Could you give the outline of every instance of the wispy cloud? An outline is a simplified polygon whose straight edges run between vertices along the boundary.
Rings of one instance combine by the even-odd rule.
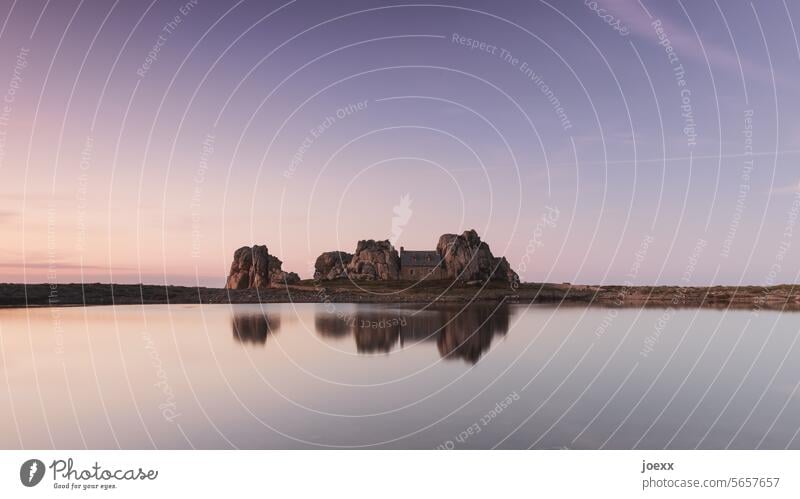
[[[0,210],[0,223],[3,223],[16,218],[19,216],[19,212],[11,210]]]
[[[800,181],[795,182],[781,187],[773,188],[771,192],[773,194],[794,194],[800,192]]]
[[[646,4],[637,0],[604,0],[604,5],[630,27],[632,33],[654,43],[659,42],[652,24],[655,20],[659,20],[672,45],[680,57],[690,59],[705,65],[707,55],[709,64],[714,68],[720,67],[738,73],[741,67],[746,79],[768,77],[770,72],[757,64],[743,57],[738,57],[733,45],[725,45],[702,38],[703,28],[699,24],[700,18],[691,16],[689,1],[683,4],[690,18],[686,16],[680,6],[675,4],[680,15],[680,19],[662,14],[653,2]],[[700,35],[700,40],[692,27],[692,22]],[[719,15],[719,22],[723,22]],[[648,15],[652,15],[652,20]]]
[[[63,270],[107,271],[109,270],[120,271],[130,271],[137,270],[133,267],[125,266],[116,266],[112,268],[107,266],[99,265],[74,263],[65,261],[57,261],[53,262],[37,260],[28,260],[23,264],[20,257],[19,261],[11,262],[0,262],[0,269],[21,269],[23,266],[30,269],[46,269],[53,268]]]

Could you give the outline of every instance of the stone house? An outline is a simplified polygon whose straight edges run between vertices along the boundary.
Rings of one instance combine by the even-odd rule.
[[[436,280],[448,278],[441,257],[436,250],[426,251],[416,251],[406,250],[402,246],[400,249],[400,279],[405,280],[418,281],[426,279]]]

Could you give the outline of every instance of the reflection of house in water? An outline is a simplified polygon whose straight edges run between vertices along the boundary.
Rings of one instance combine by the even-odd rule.
[[[353,333],[358,353],[386,353],[409,342],[435,342],[442,358],[461,358],[474,364],[489,348],[495,335],[505,335],[509,327],[511,313],[506,305],[478,305],[474,304],[462,308],[441,306],[420,311],[401,308],[358,308],[352,315],[344,316],[319,311],[315,319],[316,331],[322,336],[342,336]]]
[[[268,336],[277,332],[280,327],[280,320],[278,315],[268,315],[261,313],[235,313],[232,318],[232,330],[234,338],[238,341],[243,343],[264,344]]]
[[[400,250],[400,279],[417,281],[425,279],[445,279],[447,276],[443,265],[441,257],[437,251],[409,251],[401,247]]]

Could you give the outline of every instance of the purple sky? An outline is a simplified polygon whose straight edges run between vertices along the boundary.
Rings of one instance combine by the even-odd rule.
[[[800,6],[787,2],[608,0],[596,1],[453,1],[427,5],[388,1],[153,1],[5,1],[0,4],[0,166],[1,282],[138,282],[221,286],[236,247],[263,243],[284,262],[284,268],[309,278],[317,254],[334,249],[353,251],[358,239],[392,239],[399,248],[432,249],[441,234],[475,228],[497,255],[504,254],[525,280],[583,283],[678,284],[767,284],[798,281],[800,242],[793,237],[800,206],[800,102],[795,89],[800,73],[800,50],[793,25],[800,27]]]

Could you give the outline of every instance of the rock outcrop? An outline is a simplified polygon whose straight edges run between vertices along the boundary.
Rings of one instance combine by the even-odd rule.
[[[322,253],[316,260],[314,278],[316,280],[332,280],[347,277],[347,267],[351,262],[353,255],[342,251],[333,251]]]
[[[448,279],[467,281],[476,281],[497,280],[509,282],[518,282],[518,276],[512,269],[504,257],[498,258],[494,257],[488,245],[481,240],[476,231],[469,230],[460,235],[446,234],[441,236],[437,245],[437,251],[442,259]]]
[[[493,280],[507,282],[519,282],[519,277],[504,257],[495,257],[487,244],[483,242],[474,230],[469,230],[460,235],[445,234],[440,237],[436,250],[440,258],[446,279],[465,281],[482,281]],[[401,259],[389,240],[361,240],[358,244],[354,254],[338,251],[325,252],[316,259],[314,278],[318,280],[332,280],[342,278],[348,278],[354,280],[400,280]]]
[[[495,258],[494,267],[494,272],[491,279],[513,283],[520,283],[519,275],[513,270],[505,257]]]
[[[351,279],[360,280],[399,280],[400,264],[400,259],[397,252],[389,241],[362,240],[358,242],[357,248],[347,268],[348,275]]]
[[[271,285],[299,283],[300,277],[294,272],[284,272],[281,268],[282,262],[276,257],[269,255],[267,247],[263,245],[255,245],[251,247],[241,247],[235,251],[229,274],[226,280],[225,289],[265,289]]]
[[[293,284],[300,282],[300,278],[299,275],[293,272],[287,272],[282,270],[282,261],[273,255],[269,255],[269,280],[272,285]]]
[[[269,254],[266,246],[262,245],[254,245],[252,248],[248,247],[241,247],[235,251],[229,274],[226,281],[225,288],[232,289],[264,288],[269,287]]]

